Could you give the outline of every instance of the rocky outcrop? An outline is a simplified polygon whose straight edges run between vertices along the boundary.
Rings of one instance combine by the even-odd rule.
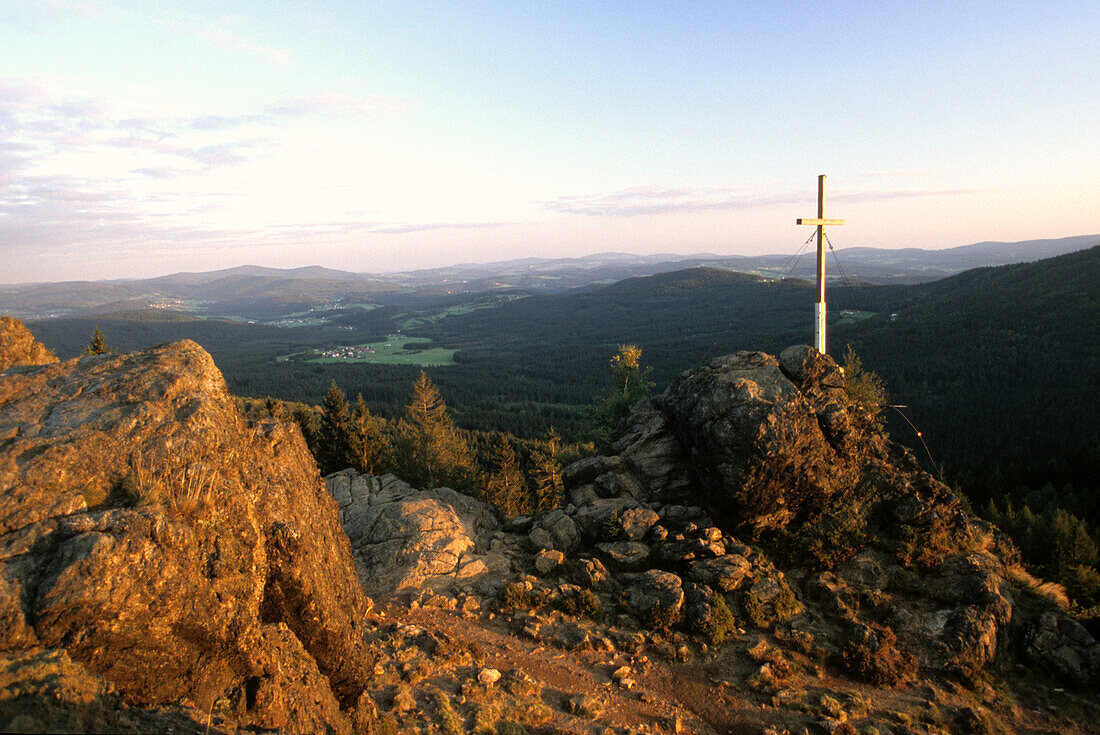
[[[1023,642],[1025,657],[1076,682],[1100,682],[1100,645],[1054,604],[1016,588],[1007,569],[1019,557],[1002,533],[967,514],[953,491],[921,469],[911,455],[890,444],[875,422],[848,399],[843,372],[831,359],[804,345],[786,350],[778,358],[754,351],[725,356],[682,374],[663,394],[637,405],[612,456],[585,458],[562,472],[570,505],[535,520],[530,537],[535,546],[560,550],[586,573],[597,560],[615,573],[607,584],[626,583],[625,598],[654,605],[649,583],[631,582],[631,574],[672,575],[691,583],[688,609],[704,609],[720,593],[741,616],[767,623],[779,619],[860,674],[886,682],[905,676],[906,660],[942,671],[974,671],[987,665],[1014,640]],[[757,553],[730,534],[746,535],[771,553]],[[892,661],[885,670],[874,661]]]
[[[0,373],[13,366],[24,365],[40,365],[58,362],[58,358],[47,348],[35,339],[33,335],[22,322],[17,319],[5,316],[0,318]]]
[[[439,590],[464,586],[486,575],[501,576],[510,573],[510,560],[491,544],[501,527],[491,506],[447,488],[418,490],[391,475],[382,476],[360,475],[349,469],[326,477],[327,486],[337,502],[344,529],[350,540],[359,577],[365,590],[372,594],[382,594],[426,586]]]
[[[362,645],[361,621],[366,604],[334,504],[296,427],[275,423],[247,427],[208,353],[186,340],[133,354],[94,357],[8,371],[0,377],[0,651],[6,690],[0,694],[0,730],[11,719],[20,683],[41,669],[36,660],[69,661],[81,687],[100,687],[140,711],[187,704],[223,726],[306,732],[351,730],[348,714],[369,678],[372,665]],[[90,689],[65,696],[101,701],[103,695]]]

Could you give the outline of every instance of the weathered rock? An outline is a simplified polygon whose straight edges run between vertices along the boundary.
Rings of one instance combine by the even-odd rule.
[[[624,595],[627,606],[633,613],[651,624],[667,625],[677,622],[681,615],[685,599],[685,594],[680,577],[668,572],[657,570],[650,570],[641,574],[626,586]]]
[[[532,544],[539,549],[553,549],[565,552],[569,551],[576,547],[580,540],[580,533],[574,520],[561,509],[557,509],[544,514],[536,519],[528,536]]]
[[[568,491],[569,498],[573,505],[578,507],[583,506],[595,501],[599,498],[596,487],[593,483],[572,486]]]
[[[809,400],[785,375],[775,358],[760,352],[743,352],[714,359],[706,366],[685,372],[654,403],[664,412],[680,445],[685,448],[704,495],[713,508],[722,508],[734,523],[753,532],[782,527],[803,510],[817,509],[851,488],[858,476],[857,456],[850,451],[852,442],[832,444]]]
[[[486,668],[480,671],[477,678],[480,683],[486,686],[489,686],[499,681],[502,675],[498,669]]]
[[[681,564],[696,559],[720,557],[724,555],[726,551],[724,544],[720,541],[709,541],[703,538],[679,538],[667,540],[656,548],[657,557],[665,564]]]
[[[557,568],[564,562],[564,555],[561,551],[546,549],[542,549],[536,555],[533,562],[536,570],[539,574],[545,575]]]
[[[507,575],[511,565],[502,553],[490,551],[491,537],[501,527],[489,505],[447,488],[417,490],[392,475],[377,477],[346,471],[326,477],[326,482],[341,508],[344,529],[350,541],[362,586],[369,594],[383,594],[426,585],[438,589],[451,589],[457,584],[489,573]]]
[[[624,473],[629,471],[629,467],[621,457],[615,456],[595,456],[582,459],[564,468],[562,472],[563,483],[568,489],[575,486],[594,483],[598,476],[609,473]]]
[[[622,536],[631,541],[640,541],[658,521],[659,517],[653,510],[643,507],[624,508],[617,519],[617,524]]]
[[[20,321],[11,317],[0,316],[0,373],[13,366],[26,365],[30,366],[55,363],[59,360],[49,349],[35,339],[29,329]]]
[[[888,570],[878,560],[869,554],[861,554],[837,568],[837,575],[844,580],[849,587],[862,592],[875,592],[883,590],[889,583],[890,579]]]
[[[611,578],[607,569],[599,559],[582,558],[577,560],[574,567],[573,578],[578,585],[590,589],[597,589],[603,587],[609,583]]]
[[[650,557],[650,548],[641,542],[620,541],[597,544],[596,547],[613,567],[621,570],[640,569]]]
[[[781,369],[801,391],[817,416],[819,425],[830,444],[843,454],[858,453],[857,443],[862,437],[854,426],[853,414],[857,409],[852,408],[845,389],[845,378],[843,372],[834,361],[807,344],[786,348],[779,356]]]
[[[333,499],[325,490],[298,428],[271,422],[249,430],[207,352],[186,340],[140,352],[7,370],[0,378],[0,427],[6,427],[0,458],[0,572],[6,599],[0,649],[10,659],[33,646],[64,653],[139,707],[155,707],[187,699],[207,711],[219,699],[239,726],[294,731],[351,731],[341,705],[351,707],[372,674],[360,627],[365,604]]]
[[[1100,679],[1100,644],[1075,620],[1054,610],[1047,610],[1028,623],[1022,631],[1022,646],[1025,656],[1031,661],[1057,673],[1065,680],[1073,684],[1095,685]]]
[[[695,560],[690,565],[690,577],[696,581],[725,592],[733,591],[739,587],[743,581],[752,574],[752,564],[740,554],[728,554],[718,558]]]
[[[680,446],[670,430],[667,418],[651,401],[645,400],[636,407],[629,420],[629,427],[613,447],[641,481],[643,493],[634,496],[639,499],[677,496],[691,485],[690,474],[686,467]]]

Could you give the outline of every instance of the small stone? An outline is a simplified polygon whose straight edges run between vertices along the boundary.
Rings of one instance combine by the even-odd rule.
[[[562,551],[550,549],[542,549],[536,555],[534,559],[534,565],[539,574],[545,575],[557,568],[564,562],[565,557]]]
[[[496,669],[487,668],[481,670],[478,675],[478,682],[486,686],[490,686],[498,681],[501,677],[501,672]]]
[[[588,695],[578,695],[571,698],[567,701],[567,708],[571,714],[584,717],[595,718],[601,714],[603,710],[603,703],[595,697]]]

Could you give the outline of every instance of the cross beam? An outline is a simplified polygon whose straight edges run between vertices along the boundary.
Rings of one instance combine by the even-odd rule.
[[[826,351],[826,312],[825,289],[825,257],[823,245],[823,233],[825,225],[845,225],[845,219],[825,219],[825,203],[826,175],[818,175],[818,195],[817,218],[797,218],[796,225],[813,225],[817,227],[816,237],[817,243],[817,286],[818,296],[815,315],[815,348],[824,355]]]

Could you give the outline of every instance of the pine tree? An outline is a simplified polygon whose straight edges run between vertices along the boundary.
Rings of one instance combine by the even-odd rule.
[[[349,462],[359,471],[364,473],[377,474],[390,464],[392,449],[381,418],[375,416],[370,413],[361,394],[359,394],[355,405],[351,412],[347,441]]]
[[[321,419],[319,429],[319,455],[317,459],[323,474],[339,471],[349,466],[348,459],[349,451],[348,442],[351,420],[348,404],[344,393],[333,380],[323,402]]]
[[[398,462],[406,480],[421,487],[431,487],[446,483],[456,490],[469,491],[473,489],[476,474],[469,448],[459,435],[451,420],[441,395],[426,373],[422,371],[413,386],[408,403],[398,426]]]
[[[524,477],[519,467],[515,452],[510,442],[502,434],[494,444],[492,452],[492,471],[486,483],[485,499],[499,510],[506,517],[513,517],[529,511],[531,505]]]
[[[97,327],[89,344],[85,349],[84,354],[88,356],[103,355],[113,353],[114,350],[107,345],[103,334]]]

